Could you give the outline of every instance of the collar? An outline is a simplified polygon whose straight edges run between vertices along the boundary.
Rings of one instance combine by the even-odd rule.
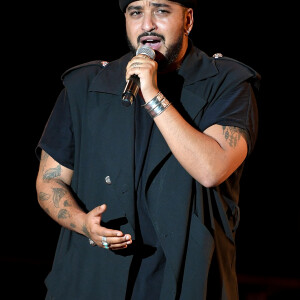
[[[217,75],[218,71],[215,65],[214,59],[213,59],[199,49],[195,47],[191,41],[189,41],[189,50],[178,72],[178,74],[184,78],[184,86],[190,85],[196,82]]]
[[[102,69],[96,76],[92,82],[90,86],[89,91],[93,91],[111,94],[118,95],[122,95],[126,83],[125,76],[127,63],[132,59],[133,55],[131,51],[117,60],[111,62]]]

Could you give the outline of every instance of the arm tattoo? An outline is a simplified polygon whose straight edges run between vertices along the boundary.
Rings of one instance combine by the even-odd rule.
[[[55,182],[61,186],[67,188],[68,188],[68,185],[63,182],[62,181],[58,179],[58,181],[56,178]]]
[[[50,155],[45,152],[44,151],[41,157],[41,160],[44,161],[46,161],[49,156]]]
[[[66,191],[64,189],[60,188],[55,188],[51,189],[53,190],[53,200],[54,206],[58,208],[59,207],[59,203],[61,199],[66,193]]]
[[[39,200],[41,201],[45,201],[49,199],[50,197],[50,195],[46,193],[42,192],[40,192],[39,195]]]
[[[44,173],[43,178],[44,181],[48,181],[48,180],[52,179],[61,175],[61,166],[59,165],[55,168],[51,168]]]
[[[236,148],[235,147],[237,146],[238,142],[243,134],[243,130],[237,127],[229,126],[222,126],[223,130],[223,134],[230,147]]]
[[[47,160],[49,156],[46,152],[42,152],[40,164],[43,171],[44,172],[45,167]]]
[[[65,219],[70,217],[70,216],[69,212],[65,209],[61,209],[58,213],[58,219]]]
[[[71,207],[72,206],[69,202],[68,200],[65,200],[63,204],[65,208],[66,207]]]

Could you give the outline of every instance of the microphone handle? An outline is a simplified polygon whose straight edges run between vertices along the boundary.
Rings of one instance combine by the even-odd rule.
[[[139,77],[136,75],[132,75],[126,85],[124,91],[122,95],[122,104],[127,107],[128,107],[132,104],[136,97],[138,93],[140,85]]]

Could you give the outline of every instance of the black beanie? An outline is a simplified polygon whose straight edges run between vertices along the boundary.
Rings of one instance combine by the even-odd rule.
[[[176,2],[183,5],[184,6],[190,8],[196,8],[197,0],[169,0],[175,2]],[[137,1],[139,0],[119,0],[119,5],[123,13],[124,11],[125,13],[126,7],[132,2]]]

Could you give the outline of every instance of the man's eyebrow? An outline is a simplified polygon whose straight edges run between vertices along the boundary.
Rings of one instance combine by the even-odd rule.
[[[152,6],[157,7],[165,7],[170,8],[171,6],[169,4],[165,3],[151,3]]]
[[[131,5],[133,6],[128,6],[127,9],[128,11],[135,10],[141,10],[142,8],[142,6],[135,6]]]
[[[156,7],[156,8],[165,7],[170,8],[170,5],[166,3],[159,3],[151,2],[150,5]],[[139,5],[133,6],[135,5],[129,5],[127,8],[128,11],[135,10],[141,10],[143,7]]]

